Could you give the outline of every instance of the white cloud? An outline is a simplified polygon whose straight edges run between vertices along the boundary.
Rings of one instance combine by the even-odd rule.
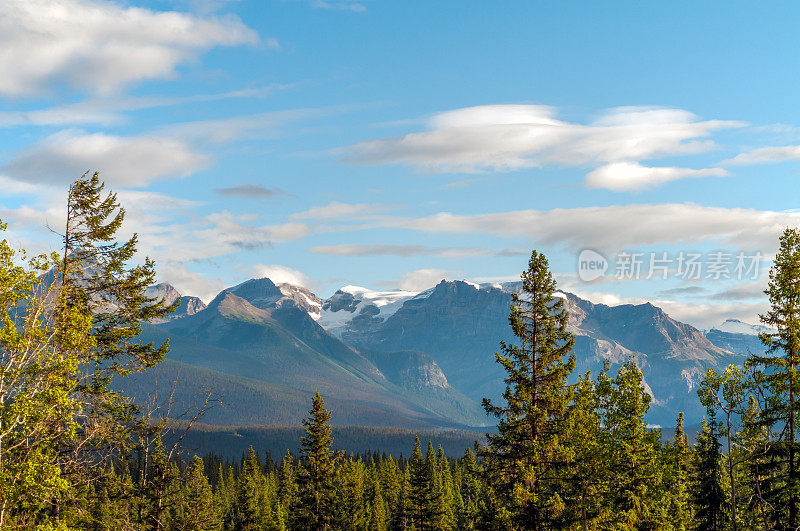
[[[728,319],[738,319],[744,322],[759,323],[758,315],[766,312],[769,305],[767,301],[755,303],[746,303],[738,302],[734,304],[708,304],[702,303],[698,304],[661,300],[651,300],[650,302],[656,306],[660,307],[669,315],[679,321],[690,324],[700,329],[709,329],[718,325]],[[640,303],[646,301],[638,299]]]
[[[442,280],[449,279],[453,276],[452,272],[446,270],[436,269],[421,269],[412,271],[403,275],[403,279],[399,285],[400,289],[406,291],[419,292],[429,288],[437,284]]]
[[[21,151],[0,167],[11,177],[20,181],[35,183],[63,184],[75,179],[88,170],[101,172],[103,180],[115,186],[143,186],[157,179],[187,176],[210,165],[211,159],[206,155],[195,152],[184,143],[176,139],[140,136],[136,137],[119,137],[102,133],[86,134],[76,131],[67,130],[55,134]]]
[[[113,125],[125,122],[124,112],[131,111],[240,98],[256,98],[265,96],[275,91],[291,87],[291,85],[280,85],[276,84],[263,87],[237,90],[220,93],[199,94],[177,97],[149,96],[140,97],[124,96],[102,97],[92,97],[86,100],[41,109],[0,111],[0,127],[63,125]]]
[[[167,282],[174,286],[182,295],[197,296],[207,303],[211,301],[225,286],[223,281],[218,278],[208,278],[196,272],[189,270],[185,265],[167,262],[156,263],[159,282]]]
[[[763,211],[741,208],[708,207],[689,203],[683,204],[665,203],[564,209],[515,211],[475,215],[458,215],[443,213],[421,218],[407,218],[386,216],[364,227],[403,228],[427,232],[482,233],[506,238],[525,237],[542,244],[571,249],[595,248],[614,251],[662,243],[696,243],[712,241],[733,245],[749,251],[764,251],[776,247],[778,235],[784,228],[800,225],[800,212]]]
[[[367,10],[363,3],[357,0],[310,0],[311,7],[324,9],[349,11],[358,12],[363,12]]]
[[[306,211],[293,214],[289,217],[293,219],[303,219],[326,220],[359,217],[374,215],[395,207],[378,204],[367,204],[363,203],[355,204],[351,204],[336,202],[332,202],[328,204],[329,205],[313,207]]]
[[[159,241],[159,246],[183,260],[195,260],[207,257],[224,255],[243,250],[257,250],[271,245],[300,239],[310,234],[311,230],[307,225],[300,223],[290,223],[258,226],[249,224],[251,220],[250,216],[238,216],[226,211],[209,214],[196,226],[181,229],[186,235],[170,233],[163,234]]]
[[[269,278],[273,283],[277,284],[286,283],[310,289],[314,287],[314,283],[308,276],[301,272],[291,268],[277,264],[262,265],[260,264],[253,267],[254,274],[256,278]]]
[[[586,176],[586,186],[590,188],[600,188],[615,191],[635,191],[652,187],[659,184],[688,177],[727,176],[728,172],[721,168],[699,169],[692,169],[672,167],[647,167],[635,162],[616,162],[596,168]]]
[[[767,297],[764,292],[767,287],[767,280],[736,285],[713,294],[709,298],[713,300],[728,301],[750,300],[755,299],[763,300]]]
[[[20,181],[1,175],[0,176],[0,189],[4,195],[24,195],[41,193],[41,187],[26,182]]]
[[[703,152],[714,148],[714,143],[709,138],[715,130],[742,126],[742,122],[724,121],[701,121],[694,115],[684,110],[646,107],[627,107],[612,109],[593,122],[582,124],[558,120],[552,107],[532,105],[488,105],[459,109],[434,115],[428,122],[430,130],[401,136],[361,142],[344,150],[346,159],[357,164],[406,164],[430,172],[464,172],[505,171],[550,165],[567,166],[603,166],[611,163],[628,162]],[[669,179],[664,178],[663,171],[659,180],[663,181],[692,175],[690,170],[683,170],[683,174],[672,173]],[[654,183],[652,171],[648,181]],[[634,178],[642,179],[641,171]],[[630,189],[617,184],[618,189]]]
[[[470,247],[436,247],[420,245],[367,244],[363,245],[340,244],[336,245],[316,246],[308,250],[313,253],[337,256],[395,256],[408,257],[422,255],[431,255],[449,258],[459,258],[490,255],[489,249]]]
[[[764,147],[740,154],[733,158],[725,161],[722,163],[737,165],[750,165],[776,163],[791,160],[800,160],[800,146],[795,145],[791,146],[769,147]]]
[[[177,66],[195,58],[212,47],[258,43],[258,35],[234,16],[202,18],[191,14],[172,12],[160,12],[99,0],[6,0],[0,4],[0,82],[0,94],[22,97],[48,92],[60,84],[91,93],[108,94],[137,81],[175,77]]]
[[[194,121],[170,125],[159,129],[159,133],[168,137],[175,137],[196,142],[200,142],[216,144],[224,143],[244,138],[260,138],[277,135],[279,127],[287,124],[305,119],[343,110],[345,107],[324,109],[298,109],[260,113],[220,119]]]

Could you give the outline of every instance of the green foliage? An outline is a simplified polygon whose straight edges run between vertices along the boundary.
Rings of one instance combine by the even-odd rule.
[[[334,502],[334,483],[337,462],[340,456],[331,451],[333,441],[330,424],[331,412],[325,409],[323,399],[316,392],[308,418],[302,421],[307,433],[301,439],[301,464],[297,478],[299,490],[298,499],[293,512],[293,525],[299,528],[324,530],[331,527]]]
[[[100,480],[112,457],[126,451],[136,411],[130,400],[108,388],[112,375],[123,376],[155,365],[167,351],[167,345],[142,344],[135,341],[143,320],[165,315],[171,309],[147,298],[144,290],[154,281],[154,263],[146,258],[143,265],[129,266],[136,251],[137,237],[119,243],[115,237],[126,216],[113,193],[105,195],[97,174],[76,180],[69,189],[62,253],[28,258],[24,252],[14,252],[5,239],[0,244],[0,528],[13,527],[62,526],[90,496],[109,496],[108,487],[99,491],[89,487]]]
[[[727,519],[727,505],[726,498],[723,488],[722,456],[720,450],[720,445],[715,428],[716,424],[714,417],[709,422],[703,419],[702,430],[699,434],[694,456],[695,481],[693,491],[695,511],[695,523],[697,528],[704,531],[715,531],[722,530]]]
[[[769,296],[770,310],[761,317],[762,322],[776,329],[776,333],[764,333],[759,336],[767,350],[764,356],[751,355],[746,365],[756,369],[754,376],[755,384],[762,392],[758,393],[761,399],[757,422],[779,435],[768,444],[762,457],[761,470],[764,476],[761,492],[761,497],[770,508],[771,518],[778,527],[797,528],[800,523],[800,444],[797,440],[800,382],[800,268],[800,231],[796,229],[786,229],[780,238],[779,250],[770,271],[768,289],[764,292]]]
[[[503,405],[496,405],[486,398],[483,404],[487,412],[499,418],[498,433],[487,435],[488,446],[483,453],[495,486],[519,526],[530,529],[541,529],[560,518],[564,509],[560,493],[562,484],[561,475],[570,458],[565,449],[562,438],[567,429],[567,414],[572,392],[567,385],[567,378],[574,369],[575,358],[571,351],[575,339],[567,330],[568,315],[560,297],[554,297],[556,284],[548,268],[547,258],[533,250],[527,270],[522,275],[522,293],[514,296],[509,323],[520,344],[516,345],[501,344],[501,353],[494,354],[507,373]]]

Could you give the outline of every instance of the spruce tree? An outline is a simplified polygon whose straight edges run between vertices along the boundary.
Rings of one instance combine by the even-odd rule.
[[[771,476],[781,476],[783,480],[772,484],[763,494],[780,525],[788,529],[796,529],[800,524],[800,447],[797,439],[800,384],[800,282],[800,231],[796,229],[786,229],[780,238],[779,249],[769,274],[768,289],[764,292],[769,296],[770,310],[760,318],[763,323],[776,329],[776,333],[761,333],[760,338],[766,348],[765,356],[751,355],[747,365],[761,369],[755,373],[756,381],[765,389],[765,402],[760,413],[761,423],[779,434],[779,438],[770,444],[767,453],[764,472]]]
[[[698,435],[695,451],[693,497],[695,509],[695,524],[697,531],[718,531],[724,529],[726,518],[726,498],[723,487],[723,475],[721,463],[722,456],[720,451],[721,445],[718,439],[716,419],[712,415],[710,420],[703,419],[701,431]]]
[[[280,483],[279,496],[284,513],[288,514],[292,506],[296,503],[297,491],[298,489],[296,481],[296,476],[294,462],[291,454],[288,449],[280,464]]]
[[[483,401],[486,412],[499,418],[498,434],[487,434],[488,445],[483,455],[494,485],[512,512],[514,521],[522,528],[537,530],[545,528],[549,522],[560,519],[563,511],[561,472],[568,463],[561,436],[565,433],[570,393],[566,380],[574,369],[575,359],[573,352],[574,336],[567,331],[568,315],[561,298],[555,295],[556,283],[548,268],[548,262],[543,254],[533,251],[526,271],[522,272],[522,292],[513,295],[509,323],[519,341],[519,345],[501,344],[501,352],[494,355],[507,373],[503,405],[495,405],[488,398]]]
[[[431,528],[437,530],[445,528],[446,509],[443,505],[443,491],[441,483],[441,476],[432,442],[429,440],[425,463],[429,480],[429,487],[428,489],[429,497],[427,501],[427,513]]]
[[[371,508],[369,524],[369,531],[387,531],[387,517],[385,504],[381,492],[381,490],[378,485],[373,491],[371,499]]]
[[[338,467],[335,484],[336,488],[334,508],[336,514],[335,529],[366,529],[369,523],[369,516],[367,512],[364,479],[365,470],[362,461],[349,458]]]
[[[461,509],[457,515],[457,528],[464,530],[475,529],[477,519],[481,493],[481,484],[477,462],[475,454],[471,449],[467,448],[460,464],[461,468],[461,473],[459,489],[459,493],[461,500]]]
[[[600,399],[600,407],[603,429],[600,436],[604,447],[603,456],[609,475],[606,485],[610,489],[606,494],[604,525],[626,527],[636,529],[657,529],[664,526],[663,515],[659,509],[661,502],[660,496],[661,472],[659,465],[661,431],[649,429],[645,418],[651,398],[644,388],[642,374],[632,357],[619,368],[617,375],[613,380],[607,374],[607,367],[598,377],[597,391]]]
[[[340,456],[331,450],[333,442],[330,424],[331,412],[325,409],[323,400],[317,392],[312,401],[312,408],[309,412],[309,417],[303,420],[306,435],[301,438],[301,465],[298,472],[298,498],[294,512],[294,526],[304,529],[326,530],[330,528],[334,511],[334,481],[337,462]]]
[[[562,521],[563,525],[579,524],[582,529],[588,529],[596,524],[604,499],[602,494],[608,491],[609,474],[606,460],[602,422],[598,409],[598,395],[590,374],[586,374],[580,377],[577,383],[570,410],[569,428],[564,443],[573,453],[573,463],[564,473],[565,485],[570,491],[565,500],[566,504],[565,516]]]
[[[453,529],[456,523],[455,508],[454,480],[448,459],[444,454],[443,448],[440,444],[437,449],[436,458],[437,468],[436,489],[438,492],[438,507],[437,512],[441,514],[440,521],[440,529]]]
[[[184,475],[185,478],[181,495],[181,501],[179,510],[173,519],[175,523],[171,528],[183,531],[219,531],[222,527],[222,521],[214,503],[212,490],[204,471],[204,463],[200,457],[195,456],[191,465],[187,469]]]
[[[684,430],[684,413],[680,411],[676,424],[673,440],[665,449],[664,459],[666,463],[664,478],[667,498],[667,512],[672,528],[677,531],[683,531],[689,526],[691,519],[691,506],[689,498],[689,477],[691,452],[689,447],[688,438]]]
[[[237,482],[234,518],[236,529],[242,531],[254,531],[266,529],[271,518],[265,477],[262,471],[261,463],[252,446],[250,446]]]
[[[430,448],[427,459],[422,456],[419,437],[416,436],[411,458],[407,467],[409,471],[408,508],[408,525],[420,531],[433,529],[435,524],[433,480],[433,472],[435,465],[435,456],[433,466],[431,462],[432,447]]]

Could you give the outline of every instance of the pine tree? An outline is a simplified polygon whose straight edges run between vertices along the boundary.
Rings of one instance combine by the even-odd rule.
[[[408,515],[409,525],[413,525],[416,530],[421,531],[434,529],[435,517],[433,510],[434,497],[433,488],[433,471],[436,464],[432,466],[429,459],[423,458],[421,450],[419,437],[416,436],[411,458],[408,464],[409,474],[408,507]],[[429,457],[432,452],[432,446],[429,452]]]
[[[298,501],[293,512],[294,526],[306,529],[324,530],[330,527],[333,516],[334,492],[334,481],[337,462],[340,456],[331,450],[333,442],[330,424],[331,412],[325,409],[323,399],[316,392],[308,418],[303,420],[306,433],[301,439],[301,455],[302,461],[297,478],[299,491]]]
[[[684,430],[684,413],[680,412],[676,422],[676,427],[672,443],[666,446],[664,459],[666,463],[664,478],[665,482],[665,490],[668,498],[666,507],[672,529],[679,531],[685,530],[690,523],[691,509],[688,486],[689,482],[690,460],[691,454],[688,442],[688,438]]]
[[[786,229],[780,238],[779,250],[769,275],[770,280],[766,292],[770,302],[770,310],[760,318],[763,323],[775,328],[777,332],[760,334],[760,338],[766,348],[766,356],[751,355],[748,361],[749,366],[763,369],[755,374],[756,381],[765,389],[766,402],[760,413],[761,423],[782,435],[771,443],[767,451],[765,472],[772,476],[783,476],[783,481],[774,484],[762,494],[767,500],[779,525],[789,529],[797,529],[800,523],[800,447],[797,438],[800,383],[800,271],[800,231],[796,229]]]
[[[269,501],[267,493],[266,479],[262,471],[261,463],[252,446],[250,446],[237,482],[235,510],[235,519],[236,529],[242,531],[254,531],[268,529],[271,518]]]
[[[91,346],[78,361],[82,377],[77,381],[73,393],[81,398],[80,416],[81,438],[63,441],[61,453],[68,462],[82,464],[82,448],[124,447],[136,410],[129,400],[110,389],[111,378],[148,369],[160,362],[168,351],[168,342],[157,345],[135,341],[142,329],[142,323],[169,314],[176,305],[169,306],[146,295],[146,290],[155,280],[154,263],[148,258],[140,265],[129,267],[129,263],[136,253],[138,237],[135,233],[128,241],[118,242],[115,238],[125,219],[125,209],[120,206],[115,192],[106,193],[97,173],[87,178],[88,173],[71,184],[68,195],[66,222],[63,237],[63,256],[57,262],[49,278],[61,292],[55,314],[57,339],[69,350],[73,335],[72,322],[78,314],[90,322]],[[87,438],[94,442],[94,446],[85,444]]]
[[[642,374],[632,357],[620,367],[616,377],[612,380],[607,374],[607,367],[598,377],[598,392],[603,425],[601,436],[604,447],[604,460],[610,474],[604,523],[637,529],[644,528],[658,528],[665,524],[661,520],[664,516],[659,510],[661,477],[659,464],[660,450],[660,430],[649,430],[645,417],[649,409],[650,395],[644,390]]]
[[[283,511],[287,515],[291,508],[296,502],[298,486],[297,486],[294,462],[291,454],[288,449],[280,464],[280,486],[279,495]]]
[[[387,519],[385,503],[382,496],[380,487],[376,486],[373,491],[373,494],[371,498],[371,511],[369,523],[369,531],[387,531]]]
[[[527,269],[522,275],[522,292],[514,295],[509,321],[513,332],[519,339],[520,345],[501,344],[502,354],[496,353],[496,359],[507,372],[504,407],[483,399],[486,412],[499,418],[498,434],[487,434],[488,447],[483,454],[495,487],[513,513],[517,525],[527,529],[539,530],[545,528],[548,522],[559,519],[563,510],[563,501],[559,493],[562,488],[560,477],[561,469],[568,464],[561,438],[566,429],[566,420],[570,396],[567,380],[575,365],[575,358],[571,351],[575,339],[567,330],[568,315],[560,297],[555,296],[556,284],[548,268],[547,258],[533,250]]]
[[[204,464],[201,458],[195,456],[190,467],[186,471],[184,475],[185,478],[181,495],[181,504],[179,510],[174,518],[175,524],[171,527],[176,530],[195,531],[219,531],[222,527],[222,521],[214,503],[212,490],[204,471]]]
[[[718,439],[716,428],[716,419],[712,416],[708,422],[704,417],[701,431],[698,435],[695,451],[693,498],[695,509],[694,521],[697,531],[719,531],[723,529],[726,519],[726,496],[723,489],[723,475],[721,465],[721,445]]]

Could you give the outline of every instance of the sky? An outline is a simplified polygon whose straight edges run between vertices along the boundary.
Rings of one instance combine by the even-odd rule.
[[[0,9],[0,219],[9,225],[4,237],[32,253],[57,249],[67,186],[85,171],[97,171],[128,211],[123,235],[139,234],[141,255],[155,258],[160,279],[208,301],[223,288],[256,276],[304,285],[324,298],[348,283],[375,289],[424,290],[444,278],[490,283],[517,279],[533,249],[546,253],[560,287],[601,304],[652,302],[682,321],[707,329],[731,317],[755,324],[767,305],[763,291],[782,230],[800,225],[797,200],[800,140],[798,3],[790,2],[597,2],[349,0],[1,0]]]

